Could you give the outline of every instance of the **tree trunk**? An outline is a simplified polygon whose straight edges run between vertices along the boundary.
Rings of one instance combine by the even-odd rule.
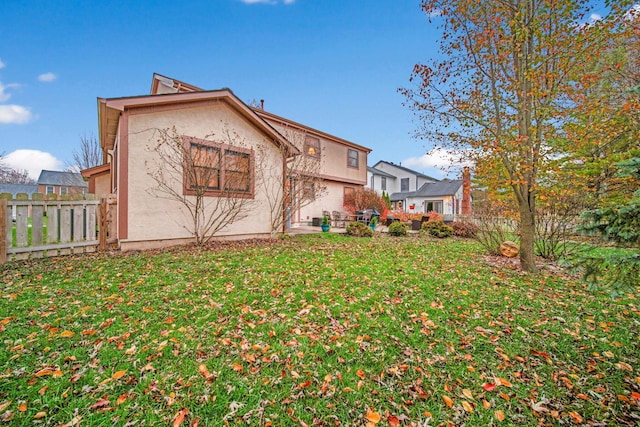
[[[521,240],[520,243],[520,259],[522,270],[529,272],[536,272],[537,268],[535,262],[534,241],[535,243],[535,215],[531,208],[525,204],[519,203],[520,215]]]

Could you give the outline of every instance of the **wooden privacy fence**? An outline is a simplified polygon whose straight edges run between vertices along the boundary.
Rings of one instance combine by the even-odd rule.
[[[13,199],[10,194],[0,194],[0,264],[10,260],[15,260],[89,252],[106,249],[108,244],[114,240],[114,220],[115,198],[110,196],[99,198],[84,195],[82,199],[66,196],[48,195],[46,199],[37,192],[29,198],[27,194],[19,194]]]

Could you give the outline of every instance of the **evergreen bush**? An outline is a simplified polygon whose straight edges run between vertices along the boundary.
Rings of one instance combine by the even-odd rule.
[[[429,221],[422,223],[421,233],[426,233],[432,236],[439,238],[444,238],[452,236],[453,232],[453,228],[447,225],[441,220],[436,220],[434,221]]]
[[[351,236],[358,237],[373,237],[374,233],[369,226],[359,222],[354,222],[349,223],[346,228],[346,234]]]
[[[407,234],[408,228],[407,224],[403,223],[404,222],[395,221],[389,226],[388,231],[390,235],[395,236],[406,236]]]

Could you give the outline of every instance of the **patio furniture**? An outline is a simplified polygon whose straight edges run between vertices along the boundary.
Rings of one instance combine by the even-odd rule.
[[[341,228],[345,228],[347,224],[349,221],[349,216],[347,213],[338,211],[333,211],[332,214],[333,222],[333,226]]]

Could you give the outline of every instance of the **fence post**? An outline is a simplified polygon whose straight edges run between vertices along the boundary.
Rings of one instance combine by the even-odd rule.
[[[107,198],[102,196],[100,200],[99,211],[99,237],[98,235],[99,243],[98,250],[101,252],[106,250],[107,244],[108,223],[107,220]]]
[[[0,197],[0,265],[5,263],[7,258],[7,232],[8,234],[7,226],[9,219],[7,214],[8,210],[8,203],[6,199]]]

